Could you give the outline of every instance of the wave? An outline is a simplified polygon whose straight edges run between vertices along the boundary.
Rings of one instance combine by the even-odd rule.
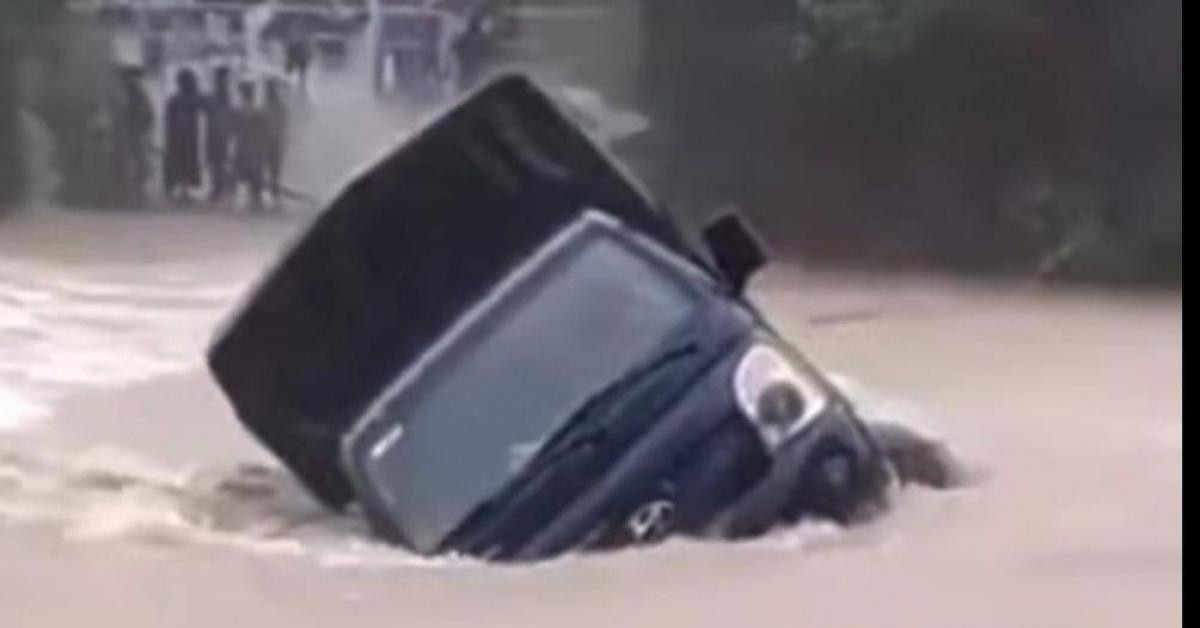
[[[37,455],[0,452],[0,519],[15,523],[51,526],[61,531],[65,539],[79,542],[117,540],[168,546],[196,544],[229,547],[261,554],[309,557],[326,566],[445,566],[470,562],[425,559],[372,540],[360,518],[331,512],[314,502],[289,473],[278,467],[247,463],[227,469],[180,470],[163,467],[125,450],[105,446],[69,455]]]

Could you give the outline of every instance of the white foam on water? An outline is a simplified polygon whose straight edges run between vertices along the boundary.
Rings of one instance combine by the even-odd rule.
[[[68,454],[20,454],[0,452],[0,520],[57,527],[68,540],[87,542],[116,540],[157,545],[210,545],[263,555],[300,558],[329,569],[378,570],[422,568],[455,569],[480,567],[479,560],[457,557],[423,558],[373,539],[360,518],[331,513],[315,502],[290,474],[281,468],[247,464],[228,469],[170,468],[139,454],[114,447],[102,446]],[[732,545],[731,551],[808,552],[850,545],[883,545],[887,527],[871,525],[849,530],[830,523],[806,522],[796,526],[782,528],[762,538]],[[863,387],[840,378],[839,385],[853,391],[864,415],[895,421],[910,422],[918,411],[907,403],[879,401],[880,396],[863,394]],[[670,553],[708,542],[676,539],[655,550]],[[550,567],[578,559],[573,555],[544,563]]]
[[[117,540],[159,545],[217,545],[265,555],[304,556],[329,564],[376,564],[403,565],[422,562],[372,540],[359,520],[329,512],[311,500],[291,476],[279,468],[248,464],[229,469],[171,469],[134,453],[113,447],[98,447],[84,451],[57,455],[0,453],[0,520],[58,528],[66,539],[84,543]]]
[[[18,391],[11,389],[0,381],[0,431],[11,430],[29,426],[49,412],[49,406],[35,401],[28,391]]]
[[[64,266],[18,259],[0,259],[0,431],[32,426],[49,414],[55,402],[71,392],[86,388],[115,387],[187,369],[196,364],[207,340],[210,328],[238,286],[232,282],[218,282],[202,277],[203,269],[151,264],[140,266]]]
[[[262,555],[302,558],[328,569],[380,570],[419,568],[476,568],[482,564],[478,560],[456,557],[429,558],[417,556],[372,538],[360,518],[332,513],[313,501],[293,477],[281,468],[250,464],[224,469],[171,468],[129,450],[102,446],[71,453],[37,454],[0,452],[0,520],[57,527],[67,539],[78,542],[121,541],[160,545],[200,545],[219,546]],[[731,551],[805,552],[858,544],[880,545],[887,535],[883,526],[868,526],[847,530],[831,523],[809,522],[787,527],[759,539],[735,544]],[[876,402],[873,395],[870,401],[857,397],[865,415],[896,421],[909,421],[916,410],[906,404]],[[703,542],[679,539],[653,551],[676,552]],[[569,556],[545,564],[552,567],[577,558]]]
[[[55,527],[69,540],[80,542],[121,541],[160,545],[200,545],[219,546],[261,555],[303,558],[328,569],[381,570],[417,568],[475,568],[482,564],[477,560],[455,557],[425,558],[374,540],[360,519],[331,513],[313,501],[292,476],[281,468],[250,464],[228,469],[171,468],[140,454],[113,447],[101,446],[77,452],[50,454],[0,452],[0,520]],[[761,539],[736,544],[734,551],[814,551],[846,544],[879,543],[881,533],[877,528],[846,530],[830,523],[813,522],[779,530]],[[917,409],[898,402],[882,403],[875,394],[856,397],[865,415],[909,422]],[[675,539],[656,551],[674,552],[699,542]],[[839,384],[862,395],[862,386],[843,381]],[[552,566],[577,559],[569,556],[546,564]]]

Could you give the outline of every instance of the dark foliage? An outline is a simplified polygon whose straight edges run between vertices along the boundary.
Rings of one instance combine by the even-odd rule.
[[[1181,103],[1182,81],[1181,4],[1177,1],[1010,0],[1003,2],[924,0],[811,0],[802,14],[788,1],[658,0],[644,3],[646,30],[640,101],[656,122],[655,131],[633,150],[645,170],[669,199],[701,213],[723,203],[740,203],[767,228],[775,244],[815,258],[856,263],[904,263],[1129,280],[1181,277]]]

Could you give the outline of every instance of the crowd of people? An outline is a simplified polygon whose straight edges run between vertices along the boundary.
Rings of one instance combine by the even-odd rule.
[[[144,202],[155,160],[161,164],[161,190],[167,202],[181,207],[206,201],[215,206],[234,205],[240,197],[248,208],[257,211],[281,208],[285,193],[281,180],[286,138],[286,101],[280,79],[235,80],[229,66],[214,68],[208,92],[202,91],[198,74],[187,67],[175,73],[173,90],[166,101],[162,118],[161,151],[152,144],[156,114],[135,70],[123,74],[124,103],[119,112],[115,152],[119,160],[120,186],[134,196],[129,202]]]

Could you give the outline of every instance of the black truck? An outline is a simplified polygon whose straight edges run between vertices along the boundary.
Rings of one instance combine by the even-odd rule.
[[[527,79],[508,75],[485,86],[352,182],[266,275],[218,334],[208,362],[240,419],[326,506],[342,510],[355,503],[378,536],[422,554],[459,553],[491,560],[537,560],[566,552],[653,542],[677,534],[706,538],[745,538],[809,516],[847,523],[879,510],[898,478],[944,483],[951,472],[939,446],[900,428],[873,429],[858,418],[850,401],[776,331],[743,293],[748,279],[766,260],[757,239],[737,215],[719,216],[699,238],[690,238]]]

